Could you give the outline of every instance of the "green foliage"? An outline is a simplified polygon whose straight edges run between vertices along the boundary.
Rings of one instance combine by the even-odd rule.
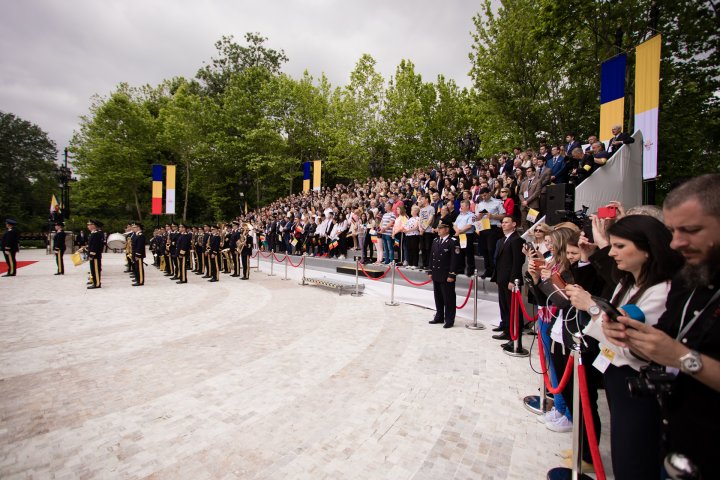
[[[58,194],[60,189],[55,170],[56,146],[39,127],[12,114],[0,111],[0,168],[3,173],[0,177],[0,202],[2,218],[13,217],[19,222],[22,230],[27,231],[44,230],[47,226],[46,222],[52,194]]]

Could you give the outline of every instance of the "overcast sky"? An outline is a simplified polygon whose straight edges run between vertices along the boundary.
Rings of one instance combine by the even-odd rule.
[[[246,32],[259,32],[269,39],[268,46],[284,50],[289,59],[283,70],[297,79],[306,68],[316,79],[324,71],[333,85],[344,85],[361,54],[368,53],[377,61],[379,70],[387,80],[402,59],[410,59],[427,82],[442,73],[462,86],[470,86],[468,53],[471,45],[472,17],[479,9],[479,2],[468,0],[335,0],[277,0],[273,1],[219,0],[9,0],[4,2],[0,19],[0,109],[39,125],[56,143],[60,152],[67,145],[79,122],[79,115],[87,114],[92,94],[108,95],[121,81],[134,85],[155,84],[175,76],[193,77],[198,69],[215,54],[214,43],[224,35],[232,35],[242,44]]]

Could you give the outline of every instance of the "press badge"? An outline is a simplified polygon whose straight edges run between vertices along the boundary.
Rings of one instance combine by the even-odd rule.
[[[527,190],[523,192],[523,195],[526,200],[529,196],[529,193]]]
[[[612,363],[616,354],[606,346],[601,346],[600,353],[595,360],[592,365],[598,370],[603,374]]]

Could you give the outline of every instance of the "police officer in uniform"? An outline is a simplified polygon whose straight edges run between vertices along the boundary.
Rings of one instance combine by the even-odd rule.
[[[13,219],[9,218],[6,221],[6,230],[3,235],[2,239],[3,251],[6,263],[8,266],[8,272],[1,276],[6,277],[15,276],[17,268],[16,265],[16,255],[19,250],[19,236],[17,231],[15,228],[17,222]]]
[[[182,284],[187,283],[187,263],[189,259],[192,246],[192,233],[187,232],[187,224],[180,224],[180,231],[177,242],[178,260],[178,268],[179,280],[175,283]]]
[[[87,251],[90,264],[90,271],[92,279],[91,285],[86,288],[90,289],[96,289],[101,288],[102,255],[104,248],[104,234],[101,229],[103,225],[100,221],[90,219],[87,224],[90,234],[88,240]]]
[[[436,309],[435,317],[428,323],[433,324],[444,324],[444,328],[453,328],[456,312],[456,296],[455,289],[456,275],[462,271],[464,263],[458,241],[449,234],[450,228],[448,224],[441,222],[437,226],[438,236],[433,242],[431,252],[430,265],[432,266],[431,277],[433,281],[433,286]]]
[[[65,242],[66,240],[66,234],[63,229],[65,223],[61,222],[57,222],[55,225],[56,232],[53,238],[53,250],[55,254],[56,259],[57,271],[54,275],[64,275],[64,262],[63,258],[66,248]]]
[[[143,233],[143,226],[140,222],[133,224],[133,234],[131,238],[132,263],[134,278],[133,286],[144,286],[144,259],[146,255],[146,239]]]

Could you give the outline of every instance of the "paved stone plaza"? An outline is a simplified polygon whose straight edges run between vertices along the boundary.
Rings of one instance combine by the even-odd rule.
[[[54,276],[54,258],[30,249],[19,253],[18,259],[39,261],[18,271],[18,277],[0,279],[0,479],[158,478],[167,479],[543,479],[547,470],[560,464],[559,451],[571,447],[571,435],[550,432],[522,407],[522,397],[535,392],[540,378],[531,371],[527,359],[506,357],[488,331],[467,331],[460,319],[450,331],[427,323],[433,312],[413,306],[386,307],[384,298],[368,295],[358,298],[253,272],[248,283],[225,275],[214,285],[191,273],[188,285],[176,285],[152,267],[146,269],[146,286],[134,289],[123,270],[121,254],[105,255],[102,290],[85,290],[87,266],[74,268],[66,255],[66,276]],[[602,447],[606,465],[609,429],[604,429]],[[605,426],[608,413],[601,394]]]

